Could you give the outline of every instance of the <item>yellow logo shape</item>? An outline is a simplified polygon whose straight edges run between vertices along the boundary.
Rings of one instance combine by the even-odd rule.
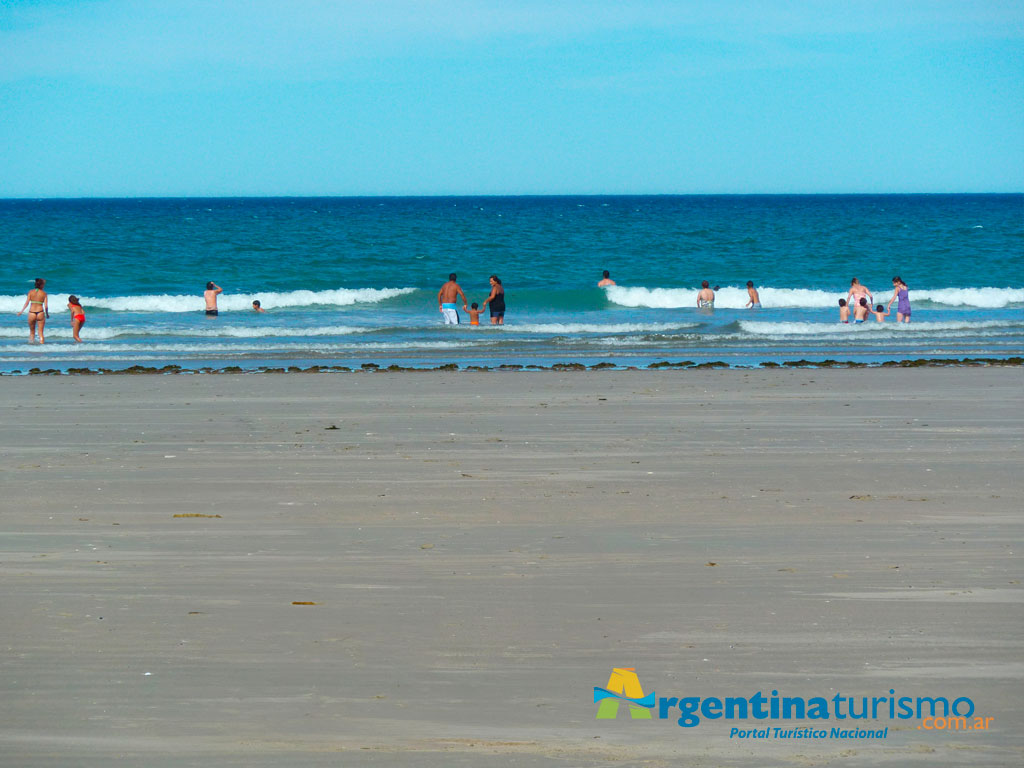
[[[603,696],[600,701],[596,719],[615,719],[618,714],[620,698],[628,700],[640,700],[645,698],[643,690],[634,668],[613,668],[605,693],[617,696]],[[650,709],[646,706],[627,701],[632,719],[651,719]]]

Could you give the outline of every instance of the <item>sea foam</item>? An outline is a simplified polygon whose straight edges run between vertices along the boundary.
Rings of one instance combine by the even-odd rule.
[[[879,323],[872,317],[867,321],[859,324],[796,322],[768,322],[739,320],[738,327],[745,333],[760,336],[813,336],[879,333],[885,332],[903,334],[934,334],[938,332],[962,331],[983,332],[993,329],[1004,329],[1019,328],[1020,324],[1011,322],[989,321],[976,322],[960,321],[896,323],[892,321]]]
[[[282,292],[264,292],[248,294],[221,294],[218,298],[218,308],[222,311],[252,311],[252,301],[258,299],[264,309],[311,306],[349,306],[361,303],[375,303],[413,292],[415,288],[367,288],[355,289],[339,288],[319,291],[301,290]],[[100,297],[80,296],[84,309],[100,308],[118,311],[182,313],[203,311],[205,307],[203,295],[157,294],[147,295]],[[18,312],[25,300],[25,296],[0,296],[0,311]],[[50,294],[51,311],[58,307],[63,311],[67,298],[67,294]]]
[[[970,306],[984,308],[1002,308],[1014,304],[1024,303],[1024,289],[982,287],[978,288],[962,288],[928,289],[910,293],[911,303],[915,299],[927,300],[934,304],[958,307],[963,306]]]
[[[699,323],[614,323],[610,324],[572,323],[527,323],[495,326],[509,332],[545,334],[610,333],[662,332],[699,327]]]
[[[979,287],[975,288],[951,288],[910,290],[911,305],[916,301],[927,301],[936,306],[998,308],[1024,303],[1024,289],[1010,288]],[[669,308],[695,307],[698,288],[655,288],[614,286],[606,289],[608,299],[615,304],[628,307]],[[814,289],[759,287],[758,291],[763,308],[799,308],[836,307],[839,299],[848,295],[842,286],[833,292]],[[745,287],[724,286],[716,292],[715,307],[726,309],[743,309],[750,300]],[[874,303],[887,304],[892,295],[891,288],[874,293]]]

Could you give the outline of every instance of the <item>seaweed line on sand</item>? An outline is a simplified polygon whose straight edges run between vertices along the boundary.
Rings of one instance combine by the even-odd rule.
[[[43,369],[35,367],[23,372],[19,368],[8,372],[0,372],[0,376],[45,375],[53,376],[72,375],[197,375],[252,374],[381,373],[479,372],[533,371],[563,372],[567,371],[628,370],[705,370],[709,369],[850,368],[986,367],[1024,366],[1024,357],[1004,358],[948,358],[895,360],[871,363],[828,359],[819,361],[801,360],[780,363],[768,361],[752,366],[734,366],[722,361],[697,363],[687,360],[674,362],[660,361],[643,366],[621,365],[605,362],[590,365],[574,362],[561,362],[546,366],[539,365],[503,364],[492,366],[450,363],[430,367],[403,366],[395,364],[384,366],[373,363],[363,363],[357,368],[338,365],[315,365],[304,368],[297,366],[246,369],[238,366],[187,368],[177,365],[155,367],[136,365],[121,369],[74,367],[63,370],[53,368]]]

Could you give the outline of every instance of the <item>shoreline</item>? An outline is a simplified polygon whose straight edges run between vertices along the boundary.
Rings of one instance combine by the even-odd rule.
[[[325,365],[248,368],[236,365],[213,367],[207,366],[194,368],[171,364],[159,367],[136,365],[120,368],[94,367],[42,368],[34,367],[25,371],[18,369],[0,372],[0,377],[25,376],[158,375],[338,373],[455,372],[630,371],[661,370],[710,370],[845,369],[932,368],[967,367],[1024,367],[1024,357],[1011,355],[1006,357],[922,358],[868,362],[835,359],[785,361],[781,363],[765,361],[755,365],[730,364],[723,361],[696,362],[688,360],[674,362],[666,360],[639,366],[602,362],[594,364],[562,362],[549,365],[525,364],[500,364],[492,366],[450,362],[431,366],[405,366],[397,364],[363,363],[357,366]]]

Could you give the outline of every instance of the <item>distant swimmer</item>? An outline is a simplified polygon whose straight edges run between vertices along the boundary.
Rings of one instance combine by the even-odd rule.
[[[505,303],[505,292],[501,280],[495,275],[491,275],[489,279],[491,287],[491,292],[489,296],[485,301],[483,305],[484,308],[490,304],[490,319],[492,325],[503,325],[503,320],[506,308]]]
[[[840,323],[849,324],[850,309],[846,300],[844,299],[838,299]]]
[[[463,291],[456,281],[457,277],[456,273],[451,273],[447,282],[440,289],[438,295],[439,310],[443,316],[445,324],[449,324],[458,325],[460,321],[456,300],[460,295],[465,309],[467,300]]]
[[[747,288],[750,300],[745,307],[749,308],[761,308],[761,304],[758,292],[754,285],[753,281],[747,281]]]
[[[217,297],[224,290],[211,281],[206,284],[206,289],[204,293],[205,305],[206,306],[205,313],[208,316],[218,316]]]
[[[71,294],[68,298],[68,308],[71,314],[71,322],[73,334],[73,338],[76,343],[81,343],[81,339],[79,333],[86,320],[85,314],[78,297]]]
[[[702,308],[714,309],[715,293],[709,286],[709,282],[705,280],[701,283],[702,287],[697,296],[697,308]]]
[[[887,311],[895,300],[897,303],[897,323],[901,322],[910,323],[911,309],[909,300],[908,287],[899,276],[895,276],[892,281],[894,288],[894,293],[887,306]]]
[[[45,343],[44,330],[46,320],[49,316],[48,307],[48,296],[44,289],[46,282],[44,278],[36,278],[34,288],[28,292],[25,304],[17,314],[20,316],[26,308],[31,306],[28,313],[28,324],[30,332],[29,344],[35,342],[37,327],[38,331],[39,344]]]
[[[860,303],[860,298],[865,298],[869,304],[873,302],[873,297],[870,291],[855,278],[851,279],[851,286],[847,298],[848,304],[855,309]]]
[[[602,279],[598,282],[598,287],[605,287],[614,286],[617,284],[610,277],[610,273],[608,270],[604,270]]]
[[[253,300],[252,305],[253,311],[259,313],[264,313],[267,311],[262,308],[260,300]]]

